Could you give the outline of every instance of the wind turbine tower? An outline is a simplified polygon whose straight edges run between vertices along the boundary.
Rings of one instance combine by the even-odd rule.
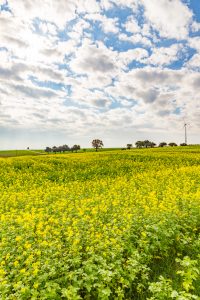
[[[187,125],[188,125],[185,121],[184,125],[185,133],[185,144],[187,144]]]

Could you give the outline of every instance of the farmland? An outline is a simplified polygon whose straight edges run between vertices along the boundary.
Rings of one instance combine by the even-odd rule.
[[[6,158],[7,157],[26,156],[34,156],[44,154],[46,153],[42,150],[1,150],[0,153],[0,157]]]
[[[39,149],[41,150],[0,150],[0,158],[6,158],[20,156],[34,156],[43,155],[47,155],[47,153],[43,150]],[[82,153],[87,151],[88,152],[93,152],[96,150],[93,148],[88,148],[86,149],[81,149],[74,152]],[[102,151],[100,152],[105,151],[113,151],[120,150],[120,148],[104,148],[100,150]],[[71,154],[71,151],[66,151],[68,152],[62,153],[63,154]]]
[[[89,300],[126,299],[150,300],[161,299],[200,299],[200,188],[200,147],[182,147],[98,152],[16,157],[0,160],[0,285],[0,299],[68,299],[72,300],[85,299]]]

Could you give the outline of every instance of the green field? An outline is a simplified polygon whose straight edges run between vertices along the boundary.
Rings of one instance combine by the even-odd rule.
[[[8,157],[25,156],[34,156],[47,154],[44,150],[40,149],[41,150],[0,150],[0,157],[4,158]],[[183,151],[183,147],[175,147],[177,148],[169,147],[164,147],[164,148],[144,149],[140,149],[134,148],[130,150],[123,148],[123,151],[137,151],[139,150],[142,154],[142,151],[147,151],[166,152],[170,152],[174,153]],[[184,148],[184,152],[189,152],[194,153],[199,151],[200,146],[188,146]],[[98,149],[97,153],[98,152],[117,151],[122,151],[122,149],[120,148],[101,148],[103,149]],[[93,148],[85,148],[78,150],[77,153],[93,152],[97,151]],[[70,154],[73,153],[69,151],[64,153],[58,153],[61,154]],[[49,153],[49,155],[55,155],[55,153]],[[73,152],[74,153],[76,153],[76,151]]]
[[[0,299],[27,299],[112,300],[116,299],[161,300],[174,299],[179,300],[200,299],[200,150],[200,146],[185,147],[105,151],[14,157],[0,159],[0,187],[1,191],[0,200]]]
[[[47,154],[43,151],[45,150],[1,150],[0,153],[0,157],[8,157],[25,156],[34,156],[38,155]]]
[[[34,156],[48,154],[43,150],[0,150],[0,157],[8,157],[25,156]],[[78,150],[77,153],[90,152],[95,152],[95,149],[93,148],[86,148],[84,149]],[[111,151],[121,150],[119,149],[121,148],[101,148],[103,149],[99,149],[98,152]],[[69,151],[68,152],[62,153],[60,154],[69,154],[73,152]],[[56,153],[50,153],[50,155],[54,155]],[[75,154],[75,151],[74,152]]]

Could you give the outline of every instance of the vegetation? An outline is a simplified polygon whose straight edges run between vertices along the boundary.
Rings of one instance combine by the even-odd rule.
[[[176,147],[178,145],[176,143],[172,142],[171,141],[168,145],[171,147]]]
[[[131,144],[127,144],[127,149],[131,150],[130,149],[134,146]]]
[[[48,155],[43,156],[0,159],[1,176],[0,185],[1,190],[0,201],[0,299],[68,299],[72,300],[83,299],[137,299],[141,300],[174,299],[179,300],[200,299],[200,279],[199,275],[200,263],[200,185],[200,147],[186,147],[170,147],[146,149],[135,149],[131,151],[120,151]]]
[[[80,150],[80,145],[75,145],[70,148],[69,146],[65,144],[66,145],[60,146],[53,146],[51,149],[50,147],[46,147],[46,149],[44,151],[48,153],[61,153],[61,152],[65,153],[67,151],[78,152],[76,151]]]
[[[76,151],[80,150],[80,145],[74,145],[71,149],[72,153],[73,151],[78,152]]]
[[[167,143],[165,142],[161,142],[159,145],[159,147],[162,147],[167,146]]]
[[[0,153],[0,157],[7,157],[24,156],[35,156],[43,154],[44,154],[46,153],[42,150],[1,150]]]
[[[135,144],[137,148],[152,148],[156,146],[156,143],[152,142],[148,140],[144,140],[146,141],[137,141]]]
[[[102,148],[104,146],[102,141],[98,139],[94,139],[92,142],[92,147],[96,149],[96,151],[100,148]]]

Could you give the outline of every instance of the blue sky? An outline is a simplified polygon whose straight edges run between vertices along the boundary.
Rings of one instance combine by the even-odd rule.
[[[78,0],[70,1],[62,0],[52,1],[34,0],[0,0],[0,149],[21,148],[43,148],[47,146],[66,144],[70,145],[79,144],[83,147],[90,147],[92,139],[101,138],[107,147],[116,146],[124,146],[128,143],[134,143],[139,139],[148,139],[156,142],[167,141],[184,142],[183,123],[188,121],[188,143],[200,143],[200,2],[196,0],[115,0]]]

